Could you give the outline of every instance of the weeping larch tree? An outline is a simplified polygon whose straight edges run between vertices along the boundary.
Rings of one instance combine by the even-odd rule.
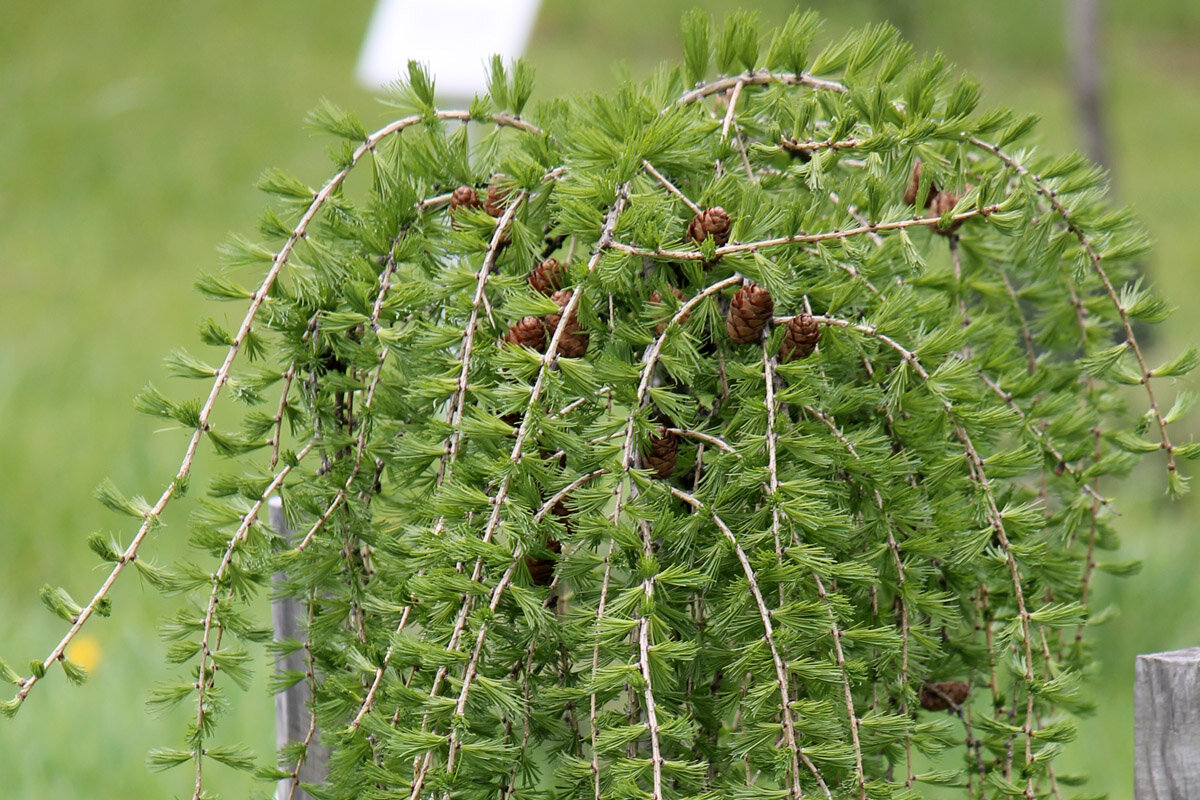
[[[1088,705],[1088,592],[1098,569],[1119,574],[1127,565],[1099,559],[1117,543],[1103,480],[1125,475],[1147,453],[1164,463],[1170,493],[1186,489],[1176,464],[1200,448],[1171,441],[1167,425],[1187,409],[1162,405],[1163,381],[1195,366],[1197,350],[1153,366],[1135,332],[1166,317],[1166,305],[1140,285],[1133,267],[1148,241],[1129,213],[1105,206],[1103,174],[1080,156],[1048,157],[1028,143],[1034,118],[976,109],[980,89],[937,57],[920,59],[885,25],[854,32],[817,51],[818,18],[802,13],[765,39],[749,14],[735,14],[719,26],[698,12],[684,17],[684,62],[612,94],[541,103],[526,114],[533,83],[527,65],[492,61],[489,92],[462,112],[436,109],[433,80],[415,63],[392,99],[401,116],[373,133],[328,103],[310,121],[336,138],[334,175],[318,187],[273,170],[260,183],[276,200],[260,219],[260,239],[230,242],[225,270],[199,278],[202,293],[247,307],[236,330],[205,320],[200,336],[224,358],[173,353],[168,371],[208,385],[200,399],[173,399],[148,385],[136,405],[190,433],[178,472],[153,504],[103,484],[99,499],[136,520],[129,539],[90,538],[111,572],[86,605],[49,586],[42,599],[72,626],[28,675],[3,667],[17,694],[2,707],[11,715],[57,663],[73,681],[84,677],[63,651],[126,570],[185,600],[164,626],[171,676],[151,691],[151,704],[191,704],[195,714],[179,741],[151,752],[151,767],[188,767],[187,790],[198,800],[218,762],[293,784],[317,735],[330,752],[327,782],[307,788],[318,798],[919,798],[939,783],[963,797],[1059,798],[1080,779],[1054,767]],[[225,735],[219,721],[237,688],[281,653],[302,653],[307,668],[278,675],[275,689],[307,681],[314,695],[308,737],[262,763]],[[191,520],[192,561],[157,566],[141,552],[166,505],[185,490],[203,441],[229,459]],[[302,637],[261,649],[264,587],[277,570],[306,611]],[[281,497],[292,540],[266,525],[264,504]]]

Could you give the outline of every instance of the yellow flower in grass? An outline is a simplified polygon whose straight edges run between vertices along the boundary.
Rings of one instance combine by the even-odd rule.
[[[102,657],[102,650],[99,641],[93,636],[84,634],[78,637],[68,646],[66,653],[67,658],[79,665],[89,672],[93,672]]]

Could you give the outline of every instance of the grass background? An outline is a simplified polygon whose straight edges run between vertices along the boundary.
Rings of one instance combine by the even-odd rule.
[[[0,655],[16,666],[47,653],[64,629],[36,600],[43,582],[65,585],[76,597],[90,597],[103,576],[83,541],[91,531],[107,530],[128,541],[131,528],[90,498],[97,483],[111,476],[124,491],[156,497],[178,464],[185,438],[133,413],[131,398],[149,378],[164,386],[160,359],[178,345],[200,350],[195,328],[202,316],[241,312],[207,304],[189,287],[197,271],[216,263],[215,245],[230,231],[249,233],[263,200],[251,187],[263,167],[282,166],[317,184],[329,173],[322,142],[301,126],[304,115],[323,95],[359,112],[369,127],[386,113],[352,80],[353,65],[374,3],[368,0],[337,3],[284,2],[81,0],[70,4],[8,4],[0,28]],[[1156,356],[1200,338],[1200,285],[1193,242],[1200,215],[1200,5],[1191,0],[1107,3],[1105,43],[1112,163],[1118,196],[1137,207],[1159,244],[1145,271],[1179,312],[1154,337]],[[89,624],[74,656],[94,664],[93,678],[83,689],[70,686],[55,671],[13,721],[0,720],[0,796],[20,800],[53,796],[159,797],[191,791],[186,770],[151,775],[143,765],[149,747],[181,745],[185,712],[152,718],[143,706],[151,682],[169,673],[153,624],[171,605],[130,577],[114,591],[115,616]],[[1090,788],[1121,799],[1132,795],[1132,670],[1134,654],[1200,644],[1200,583],[1192,580],[1200,559],[1199,495],[1173,505],[1162,497],[1161,462],[1118,488],[1125,557],[1145,559],[1144,573],[1126,581],[1101,580],[1095,608],[1115,602],[1123,614],[1095,632],[1099,657],[1095,694],[1099,709],[1067,756],[1067,767],[1094,775]],[[922,51],[939,49],[985,83],[984,105],[1005,104],[1043,115],[1042,138],[1050,148],[1067,151],[1078,138],[1066,79],[1061,2],[1017,0],[995,3],[937,0],[828,0],[811,4],[826,15],[830,38],[851,26],[890,18]],[[636,78],[680,52],[677,19],[688,2],[545,0],[527,56],[538,70],[538,97],[613,86],[619,58]],[[225,722],[225,735],[270,759],[272,701],[261,678]],[[187,501],[174,505],[144,552],[167,561],[184,551]],[[247,797],[245,777],[216,768],[212,788]],[[746,1],[770,24],[784,20],[793,3]],[[208,453],[200,457],[194,486],[202,487]],[[715,13],[734,4],[701,2]]]

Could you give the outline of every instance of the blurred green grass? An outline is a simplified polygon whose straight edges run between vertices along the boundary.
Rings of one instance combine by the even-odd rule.
[[[241,3],[213,0],[184,4],[86,0],[68,5],[10,4],[0,29],[0,654],[16,666],[45,654],[63,631],[35,599],[42,582],[62,584],[78,597],[89,597],[102,578],[83,539],[97,529],[128,539],[130,528],[90,498],[97,482],[111,476],[122,489],[155,497],[178,465],[184,437],[132,412],[131,398],[149,378],[164,385],[160,359],[178,345],[200,350],[194,331],[203,315],[225,319],[239,310],[206,304],[189,288],[197,270],[216,264],[215,245],[230,231],[250,233],[262,199],[251,187],[263,167],[280,165],[315,183],[328,173],[323,142],[301,127],[304,115],[323,95],[377,123],[387,113],[352,81],[353,64],[374,3]],[[1159,243],[1145,270],[1179,312],[1155,337],[1156,356],[1200,339],[1200,291],[1191,232],[1200,221],[1200,139],[1200,7],[1189,0],[1146,0],[1138,4],[1108,4],[1106,41],[1113,165],[1120,198],[1135,205]],[[52,674],[14,721],[0,721],[0,795],[18,800],[85,793],[106,796],[162,796],[186,791],[189,778],[180,772],[152,775],[142,766],[149,747],[180,745],[185,714],[150,717],[142,706],[151,682],[170,675],[152,625],[171,605],[129,577],[114,592],[115,615],[88,626],[89,644],[99,653],[92,681],[78,689]],[[1097,710],[1068,755],[1068,768],[1093,774],[1092,790],[1128,798],[1132,783],[1132,664],[1135,653],[1200,644],[1200,584],[1191,580],[1200,557],[1196,500],[1165,502],[1160,463],[1117,488],[1126,557],[1146,560],[1144,573],[1126,581],[1101,580],[1095,608],[1116,602],[1124,614],[1097,631]],[[1043,115],[1042,139],[1054,150],[1070,150],[1077,139],[1061,41],[1062,4],[1033,0],[981,4],[939,0],[828,0],[811,4],[827,16],[830,37],[850,26],[890,18],[922,51],[939,49],[984,82],[984,104],[1005,104]],[[636,78],[679,51],[678,14],[693,3],[616,0],[601,4],[545,0],[528,56],[538,71],[538,97],[612,86],[618,58]],[[224,731],[229,741],[244,741],[267,759],[273,747],[272,701],[260,683],[237,702]],[[171,508],[146,552],[166,561],[183,551],[187,501]],[[795,4],[773,1],[741,4],[761,11],[765,24],[781,22]],[[244,796],[245,778],[217,773],[213,788]],[[718,14],[734,3],[700,2]],[[197,464],[201,488],[207,455]]]

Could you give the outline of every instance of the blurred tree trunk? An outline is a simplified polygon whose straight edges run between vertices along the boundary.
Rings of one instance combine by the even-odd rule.
[[[1108,140],[1103,111],[1103,73],[1100,51],[1102,12],[1100,0],[1068,0],[1066,8],[1066,37],[1071,66],[1074,99],[1082,128],[1086,154],[1097,163],[1110,168]]]

